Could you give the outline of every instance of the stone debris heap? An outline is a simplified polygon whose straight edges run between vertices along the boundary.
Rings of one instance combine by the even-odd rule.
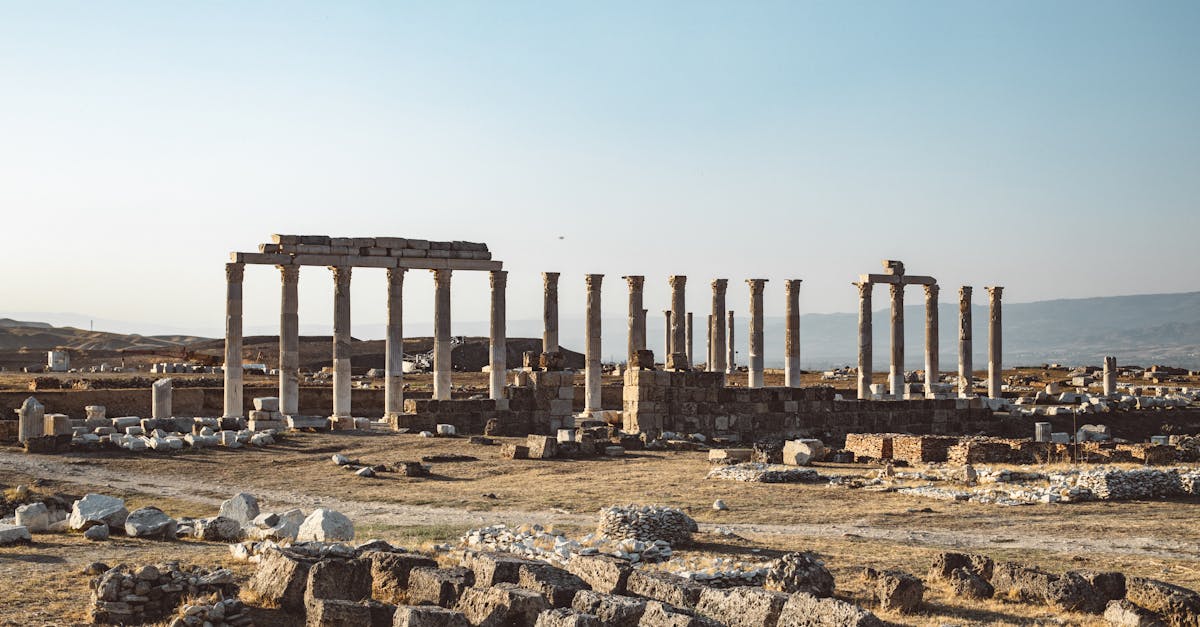
[[[979,475],[987,485],[973,488],[941,487],[931,483],[921,486],[897,488],[900,493],[942,500],[951,500],[1003,505],[1026,505],[1040,503],[1066,503],[1097,500],[1112,501],[1176,498],[1200,495],[1200,469],[1185,467],[1165,469],[1125,469],[1109,467],[1092,468],[1049,473],[983,470]],[[922,472],[923,477],[941,480],[946,478]]]
[[[106,570],[91,582],[92,592],[90,614],[91,622],[106,624],[132,624],[159,620],[173,613],[182,599],[213,595],[223,598],[237,599],[238,589],[231,571],[224,569],[206,569],[199,567],[181,567],[177,561],[145,566],[134,569],[122,564]],[[220,620],[209,619],[209,624],[243,627],[252,623],[246,612],[236,610],[230,614],[221,614]],[[200,625],[202,621],[189,622],[185,620],[184,625]]]
[[[621,540],[633,540],[652,543],[661,541],[671,546],[685,546],[691,544],[692,534],[698,531],[698,526],[692,518],[679,509],[659,506],[640,506],[631,505],[606,507],[600,510],[597,535],[605,538]]]
[[[818,483],[826,480],[817,470],[792,466],[754,462],[747,462],[738,464],[716,466],[709,471],[705,478],[712,479],[719,479],[749,482],[776,483]]]

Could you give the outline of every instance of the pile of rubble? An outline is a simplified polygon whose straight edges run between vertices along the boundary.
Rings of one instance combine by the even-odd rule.
[[[182,568],[177,562],[144,566],[135,570],[125,565],[107,569],[91,582],[92,592],[90,614],[93,623],[132,624],[157,620],[172,614],[183,598],[193,598],[212,594],[237,599],[238,589],[231,571],[224,569],[209,570],[197,567]],[[251,624],[249,616],[239,608],[232,614],[221,614],[220,621],[209,619],[209,624],[239,626]],[[185,620],[183,624],[200,625],[201,621],[192,623]]]
[[[720,479],[750,482],[777,483],[817,483],[825,480],[816,470],[783,465],[768,464],[757,462],[749,462],[729,465],[719,465],[714,467],[707,473],[706,478],[711,479]]]
[[[679,509],[657,506],[641,506],[629,505],[608,507],[600,509],[597,535],[605,538],[619,540],[633,540],[649,543],[662,541],[671,546],[690,545],[692,534],[699,530],[696,521]]]
[[[612,457],[623,457],[627,448],[612,443],[606,436],[592,433],[595,429],[581,428],[579,429],[558,429],[558,436],[528,435],[524,445],[506,443],[501,446],[501,457],[507,459],[532,459],[537,460],[558,459],[575,459],[599,456]],[[607,427],[601,427],[602,432],[607,434]]]
[[[468,531],[460,540],[459,546],[466,550],[501,551],[532,559],[537,559],[564,566],[574,555],[608,555],[635,563],[657,562],[670,559],[672,555],[671,545],[663,540],[649,542],[633,539],[616,540],[589,533],[576,541],[557,530],[547,530],[540,525],[524,525],[514,529],[501,524]]]
[[[1099,500],[1110,501],[1156,499],[1200,495],[1200,470],[1186,467],[1166,469],[1123,469],[1107,467],[1100,467],[1062,472],[1043,473],[1019,470],[994,471],[986,468],[978,473],[980,480],[992,485],[977,487],[958,488],[929,485],[898,488],[899,493],[941,500],[951,500],[1003,505],[1026,505],[1040,503],[1064,503]],[[923,478],[934,477],[926,473]]]

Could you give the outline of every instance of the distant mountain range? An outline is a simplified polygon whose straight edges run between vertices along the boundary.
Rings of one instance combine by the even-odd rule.
[[[1049,362],[1068,364],[1099,364],[1104,355],[1116,355],[1119,364],[1163,364],[1200,370],[1200,292],[1071,299],[1004,304],[1004,365],[1034,365]],[[150,348],[188,344],[207,339],[188,335],[125,335],[51,326],[45,323],[0,319],[0,350],[47,349],[62,346],[97,349]],[[806,314],[801,317],[802,366],[808,370],[857,363],[857,313]],[[944,291],[938,314],[941,369],[952,370],[957,365],[958,294]],[[906,368],[923,367],[925,313],[923,304],[905,307]],[[623,359],[627,321],[622,317],[602,320],[603,354],[606,360]],[[781,367],[783,359],[784,317],[768,316],[765,321],[766,367]],[[886,368],[889,353],[889,312],[884,308],[874,312],[875,368]],[[978,369],[986,364],[988,314],[986,304],[973,307],[974,362]],[[583,319],[560,319],[560,343],[567,348],[583,348]],[[735,335],[739,365],[746,362],[748,321],[744,308],[736,310]],[[665,323],[661,315],[650,315],[647,325],[649,347],[661,358]],[[508,320],[509,337],[541,337],[541,320]],[[706,312],[695,307],[695,349],[702,362],[706,353]],[[455,335],[487,336],[488,324],[483,321],[454,321]],[[382,338],[383,324],[363,324],[354,327],[355,338]],[[431,335],[431,323],[407,323],[404,335],[412,338]],[[302,327],[304,334],[329,335],[328,328]]]

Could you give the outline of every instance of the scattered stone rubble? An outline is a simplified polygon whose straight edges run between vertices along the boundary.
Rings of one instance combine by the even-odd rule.
[[[1200,495],[1200,469],[1184,467],[1165,469],[1126,469],[1107,467],[1097,467],[1060,472],[1042,473],[1027,471],[993,471],[985,468],[980,476],[985,485],[973,488],[959,488],[941,487],[930,484],[919,486],[898,488],[896,492],[928,498],[1008,505],[1024,505],[1040,503],[1066,503],[1097,500],[1108,500],[1112,501],[1158,499]]]
[[[620,540],[633,540],[652,543],[662,541],[671,546],[681,546],[690,544],[692,535],[698,528],[696,522],[689,516],[680,510],[672,508],[656,506],[636,506],[630,505],[625,507],[615,506],[601,509],[597,534],[606,538]]]
[[[162,564],[145,566],[135,569],[122,564],[107,570],[91,582],[92,591],[90,617],[94,623],[115,624],[133,624],[158,620],[174,612],[182,599],[218,594],[219,599],[229,598],[236,599],[239,590],[231,571],[224,569],[211,570],[198,567],[181,567],[176,561]],[[225,625],[241,627],[252,624],[249,617],[239,604],[226,607],[222,602],[223,610],[207,611],[212,626]],[[200,625],[202,621],[182,619],[182,625]]]
[[[816,483],[828,480],[813,469],[757,462],[749,462],[729,465],[719,465],[712,468],[705,477],[709,479],[720,479],[750,482],[777,483]]]

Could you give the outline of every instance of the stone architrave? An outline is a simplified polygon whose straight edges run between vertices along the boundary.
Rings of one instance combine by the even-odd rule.
[[[153,382],[152,387],[152,417],[155,419],[164,419],[171,418],[173,414],[172,407],[172,396],[173,382],[171,378],[162,378]]]
[[[224,378],[224,399],[223,416],[229,418],[239,418],[244,415],[243,398],[243,371],[242,352],[243,330],[243,288],[244,264],[240,263],[225,263],[227,283],[226,300],[226,333],[223,374]]]
[[[764,325],[763,294],[767,279],[748,279],[747,282],[750,288],[750,314],[749,337],[748,378],[748,387],[753,388],[764,387]]]
[[[450,400],[452,380],[451,295],[451,270],[445,269],[433,269],[435,285],[434,356],[434,363],[433,400]],[[555,272],[555,307],[557,307],[557,276]],[[555,340],[557,343],[557,309],[555,309]]]

